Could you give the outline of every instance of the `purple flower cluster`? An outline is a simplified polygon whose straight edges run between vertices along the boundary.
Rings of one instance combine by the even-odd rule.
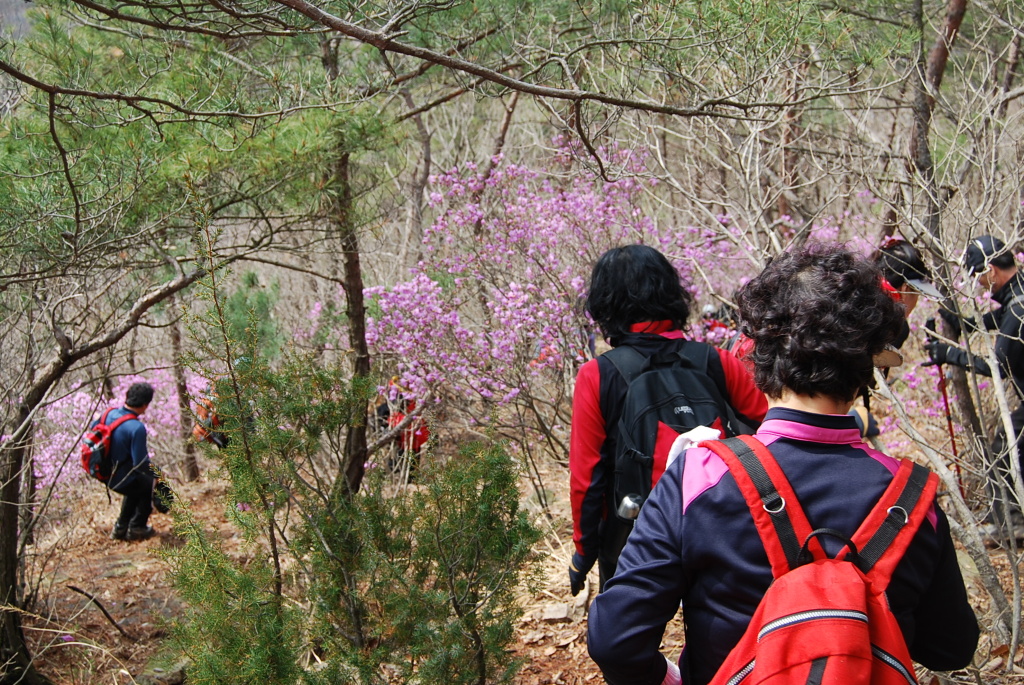
[[[588,174],[559,175],[538,172],[497,159],[495,169],[485,178],[471,164],[433,177],[429,204],[439,214],[424,238],[424,260],[414,268],[410,279],[390,287],[368,288],[366,294],[379,313],[369,321],[368,337],[378,360],[392,361],[400,377],[400,384],[416,398],[440,383],[455,394],[506,405],[526,390],[537,376],[584,359],[589,325],[580,307],[591,265],[598,255],[612,245],[639,241],[678,242],[679,234],[661,236],[653,222],[638,207],[644,180],[633,175],[608,184]],[[643,160],[633,152],[611,152],[618,165],[638,170]],[[555,157],[552,168],[570,164],[569,157]]]

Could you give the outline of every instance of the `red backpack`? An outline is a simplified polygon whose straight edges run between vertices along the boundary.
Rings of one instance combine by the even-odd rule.
[[[700,444],[722,457],[747,501],[770,562],[774,580],[761,601],[745,633],[718,670],[710,685],[773,685],[815,683],[821,685],[905,685],[917,682],[905,639],[884,595],[891,576],[933,503],[938,479],[926,468],[904,459],[892,482],[851,539],[834,529],[812,529],[783,471],[766,447],[753,437],[746,436],[720,441],[708,441]],[[826,535],[842,539],[848,548],[829,559],[817,538]]]
[[[129,412],[115,420],[112,424],[107,425],[107,417],[112,409],[107,409],[103,414],[98,423],[89,429],[82,438],[81,453],[82,468],[92,477],[102,482],[106,482],[111,476],[113,465],[110,455],[110,439],[114,430],[124,422],[138,419],[138,415],[133,412]]]

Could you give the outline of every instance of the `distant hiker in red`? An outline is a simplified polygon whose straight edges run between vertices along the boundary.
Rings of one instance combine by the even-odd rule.
[[[574,553],[568,570],[572,595],[582,591],[588,572],[598,564],[600,589],[615,572],[617,560],[645,495],[665,468],[667,452],[677,434],[696,425],[713,425],[731,435],[751,432],[767,411],[767,403],[745,367],[730,353],[699,342],[684,340],[682,331],[690,315],[691,296],[681,284],[679,275],[662,253],[648,246],[632,245],[609,249],[593,267],[586,307],[613,350],[585,363],[578,372],[574,392],[569,461]],[[648,420],[649,431],[628,429],[624,439],[620,427],[625,409],[659,409],[658,402],[669,415],[637,415],[638,425]],[[632,389],[661,387],[654,397],[629,396]],[[655,371],[657,386],[643,384]]]
[[[417,417],[407,424],[395,438],[397,456],[389,462],[389,468],[394,471],[400,471],[403,466],[403,460],[407,459],[408,475],[413,476],[417,469],[417,461],[423,447],[430,439],[430,431],[423,418]],[[407,397],[408,391],[399,384],[399,378],[395,376],[388,382],[389,394],[392,388],[397,392],[392,401],[387,397],[379,404],[376,411],[379,429],[396,429],[411,414],[415,415],[417,406],[416,400]],[[391,409],[393,403],[396,409]]]
[[[108,411],[106,420],[109,425],[122,416],[133,415],[133,419],[125,421],[114,430],[110,437],[110,456],[113,463],[113,470],[108,482],[113,491],[123,496],[120,514],[114,526],[111,537],[116,540],[141,540],[151,537],[155,530],[147,524],[153,508],[154,489],[156,478],[151,466],[148,452],[146,426],[138,419],[148,408],[154,394],[153,386],[144,382],[137,382],[128,387],[124,407]]]
[[[901,236],[894,235],[885,237],[873,258],[882,275],[882,286],[892,299],[903,306],[905,318],[899,324],[898,332],[892,343],[897,349],[901,348],[910,335],[909,318],[922,296],[935,301],[941,300],[941,294],[931,282],[931,274],[919,251]],[[857,420],[858,426],[865,437],[873,437],[880,434],[875,418],[871,413],[870,394],[866,388],[862,392],[863,406],[855,405],[851,412]]]
[[[609,683],[629,685],[816,682],[823,685],[915,683],[912,659],[932,670],[947,671],[969,665],[980,634],[964,585],[945,515],[933,502],[937,478],[924,467],[877,452],[864,443],[848,410],[861,388],[872,381],[874,366],[895,366],[901,361],[891,344],[904,318],[904,310],[881,289],[878,268],[838,246],[811,246],[775,257],[760,275],[743,287],[737,299],[744,332],[755,341],[752,357],[757,385],[769,398],[770,409],[755,436],[701,443],[675,460],[654,489],[620,557],[618,571],[589,609],[588,649]],[[665,627],[682,605],[686,645],[677,666],[658,651]],[[847,607],[857,589],[865,611]],[[821,580],[830,573],[847,580],[833,585]]]
[[[208,442],[219,449],[223,449],[229,444],[229,436],[221,430],[222,422],[217,414],[215,405],[217,398],[216,391],[210,390],[208,394],[197,399],[195,403],[194,412],[196,420],[192,430],[192,437],[197,443]]]

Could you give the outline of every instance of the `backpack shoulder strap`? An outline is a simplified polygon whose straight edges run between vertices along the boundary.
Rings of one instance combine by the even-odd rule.
[[[766,551],[775,579],[800,565],[798,560],[803,540],[808,540],[812,530],[788,480],[766,446],[753,436],[740,436],[719,441],[707,441],[700,444],[722,458],[745,498]],[[822,558],[825,554],[816,538],[810,538],[809,548],[814,558]]]
[[[903,458],[898,471],[878,502],[852,537],[854,543],[860,551],[861,566],[880,590],[885,590],[895,569],[933,505],[939,478],[927,468]]]
[[[711,356],[715,349],[714,347],[708,344],[697,341],[691,341],[680,339],[675,350],[679,357],[687,361],[689,365],[711,377],[713,375],[725,375],[723,374],[714,374],[711,367]],[[718,379],[713,378],[718,386]]]
[[[122,424],[128,421],[133,420],[138,420],[138,415],[130,411],[123,415],[114,421],[110,426],[111,435],[114,430]],[[106,414],[104,414],[104,421],[106,418]]]
[[[641,373],[648,362],[648,358],[631,346],[625,345],[621,345],[604,353],[604,357],[613,364],[616,369],[625,380],[627,385]]]
[[[98,425],[106,425],[107,419],[109,414],[113,408],[109,408],[104,411],[97,424]]]
[[[679,355],[707,377],[711,382],[705,385],[711,393],[719,408],[726,437],[744,434],[751,434],[755,431],[743,419],[742,421],[728,398],[728,387],[724,369],[718,354],[717,348],[708,344],[691,341],[686,341],[679,349]]]

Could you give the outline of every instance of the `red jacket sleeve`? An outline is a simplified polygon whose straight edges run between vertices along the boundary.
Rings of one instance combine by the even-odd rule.
[[[607,479],[611,477],[607,465],[602,463],[601,450],[606,437],[605,424],[600,405],[600,373],[596,358],[584,364],[578,373],[574,391],[569,454],[570,496],[573,521],[573,539],[577,552],[589,559],[597,558],[599,544],[598,527],[604,515],[604,492]]]
[[[754,384],[753,377],[748,367],[731,352],[723,349],[717,349],[725,375],[729,403],[739,413],[748,418],[762,422],[768,409],[766,396]]]

